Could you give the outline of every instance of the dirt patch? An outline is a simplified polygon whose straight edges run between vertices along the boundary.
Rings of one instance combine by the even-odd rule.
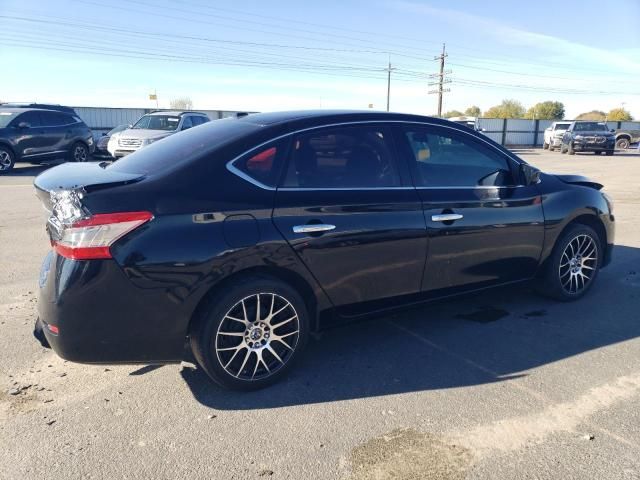
[[[385,435],[370,440],[354,449],[351,455],[351,480],[389,479],[394,480],[451,480],[464,479],[473,458],[468,450],[458,445],[448,444],[435,436],[418,432],[412,429],[397,429]]]

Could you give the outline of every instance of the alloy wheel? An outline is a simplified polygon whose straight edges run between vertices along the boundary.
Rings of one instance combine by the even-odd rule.
[[[73,157],[76,162],[83,162],[87,161],[87,149],[82,145],[77,145],[74,149]]]
[[[578,294],[584,290],[592,280],[598,264],[598,248],[594,239],[590,236],[586,234],[580,234],[575,237],[568,243],[563,252],[560,261],[559,272],[560,282],[565,292],[574,295]]]
[[[274,374],[286,364],[297,347],[300,329],[300,322],[296,310],[288,300],[276,293],[259,293],[245,297],[234,305],[225,315],[218,328],[214,342],[215,351],[220,364],[228,374],[238,379],[251,381],[265,378]]]
[[[0,150],[0,171],[2,171],[10,169],[12,164],[12,161],[10,153],[4,150]]]

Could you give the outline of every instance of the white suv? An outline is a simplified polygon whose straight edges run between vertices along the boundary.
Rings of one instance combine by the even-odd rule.
[[[571,124],[571,122],[553,122],[544,132],[543,149],[548,149],[552,151],[557,147],[561,146],[563,136]]]
[[[143,116],[132,126],[111,136],[108,143],[107,150],[115,159],[120,158],[154,142],[180,131],[206,123],[210,121],[209,117],[205,113],[186,111],[158,111]]]

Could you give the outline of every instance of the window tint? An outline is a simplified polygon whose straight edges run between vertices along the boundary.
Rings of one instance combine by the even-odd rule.
[[[42,119],[42,126],[61,126],[70,124],[74,122],[72,118],[68,115],[63,113],[53,112],[39,112]]]
[[[31,126],[29,127],[39,127],[42,125],[39,112],[34,111],[30,111],[22,114],[18,116],[13,123],[16,127],[20,123],[25,122]]]
[[[181,129],[184,130],[185,130],[194,126],[192,120],[193,117],[189,116],[185,116],[183,119],[183,121]]]
[[[293,141],[284,186],[289,187],[318,188],[355,188],[400,186],[400,179],[391,152],[388,135],[386,129],[374,126],[359,126],[336,129],[327,129],[295,137]]]
[[[512,184],[512,176],[507,159],[476,141],[469,135],[460,134],[443,129],[419,129],[405,128],[405,135],[408,140],[413,154],[415,179],[417,186],[437,187],[458,186],[468,187],[481,186],[499,186]]]
[[[281,141],[252,152],[238,161],[234,162],[234,167],[253,179],[267,186],[274,187],[277,185],[282,157],[284,153],[286,142]]]
[[[197,126],[207,122],[207,120],[205,117],[201,116],[192,116],[192,120],[193,126]]]

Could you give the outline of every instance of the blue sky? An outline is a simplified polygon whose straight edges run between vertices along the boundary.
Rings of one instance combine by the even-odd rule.
[[[444,110],[463,109],[474,103],[485,110],[506,98],[514,98],[528,106],[539,101],[556,100],[564,102],[569,117],[591,109],[606,110],[623,105],[640,119],[640,0],[490,1],[391,0],[302,2],[298,1],[114,0],[0,0],[0,58],[4,74],[0,83],[0,100],[53,102],[79,106],[154,107],[147,94],[157,89],[160,107],[167,107],[170,99],[188,95],[196,108],[261,111],[308,108],[386,108],[386,63],[392,63],[391,110],[428,114],[436,112],[436,97],[429,94],[428,75],[437,71],[438,63],[433,60],[446,41],[451,92],[445,95]]]

